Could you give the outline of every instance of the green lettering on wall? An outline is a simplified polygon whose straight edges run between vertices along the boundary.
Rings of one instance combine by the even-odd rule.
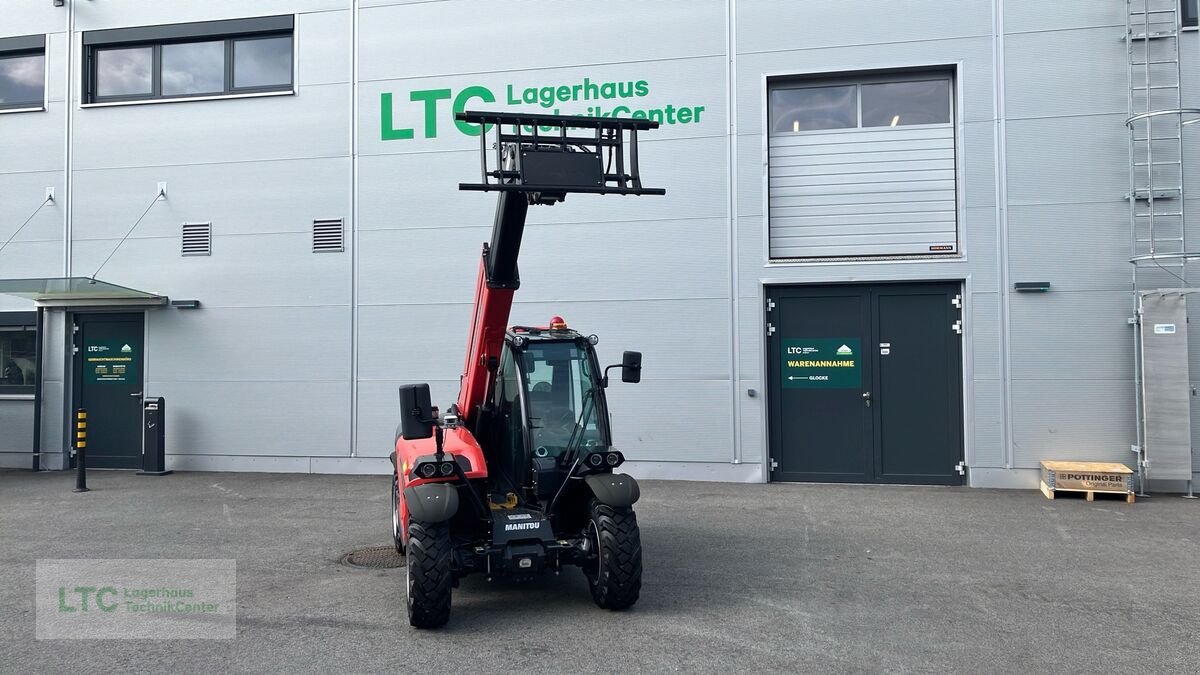
[[[423,139],[438,139],[438,117],[448,113],[458,132],[466,136],[478,137],[491,129],[491,125],[464,122],[453,118],[469,108],[487,108],[498,101],[495,91],[501,91],[502,106],[538,105],[555,114],[574,114],[601,117],[628,117],[651,120],[668,126],[699,124],[706,107],[675,102],[654,102],[655,107],[636,108],[631,105],[632,99],[648,96],[652,90],[647,80],[593,81],[589,76],[574,81],[524,85],[504,84],[502,90],[479,85],[467,86],[460,90],[449,87],[409,91],[410,102],[423,103],[424,115]],[[393,92],[380,93],[381,141],[414,139],[416,128],[394,128]],[[440,101],[450,101],[450,109],[440,108]],[[538,127],[548,131],[554,127]]]
[[[455,98],[453,104],[453,115],[465,111],[467,102],[472,99],[477,98],[487,103],[495,103],[495,97],[489,89],[481,86],[471,86],[462,90]],[[482,133],[480,127],[481,125],[465,122],[455,119],[455,124],[461,133],[471,136],[478,136]],[[484,131],[490,130],[491,125],[485,125]]]
[[[392,93],[382,93],[380,97],[381,115],[381,140],[405,140],[412,139],[414,135],[412,128],[396,129],[393,126],[393,114]]]
[[[425,105],[425,138],[435,138],[437,134],[437,101],[451,99],[452,94],[451,89],[416,90],[410,93],[410,98],[413,102],[424,101]]]

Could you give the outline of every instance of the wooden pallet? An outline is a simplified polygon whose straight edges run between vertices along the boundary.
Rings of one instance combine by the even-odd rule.
[[[1071,492],[1084,493],[1088,502],[1094,501],[1096,494],[1114,495],[1125,498],[1128,503],[1134,503],[1135,499],[1132,487],[1132,470],[1120,463],[1045,460],[1040,463],[1042,473],[1041,480],[1041,490],[1048,499],[1054,499],[1057,492]]]
[[[1135,503],[1135,496],[1134,492],[1114,491],[1071,489],[1052,489],[1043,481],[1040,485],[1042,493],[1049,499],[1054,500],[1056,493],[1064,493],[1068,492],[1081,493],[1086,494],[1086,501],[1090,502],[1093,501],[1096,494],[1107,495],[1124,498],[1127,503]]]

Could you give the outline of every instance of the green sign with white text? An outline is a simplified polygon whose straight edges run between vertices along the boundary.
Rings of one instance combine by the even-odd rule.
[[[860,340],[856,338],[783,338],[781,360],[782,384],[784,388],[861,388],[861,365]]]
[[[97,342],[84,345],[84,377],[87,382],[133,383],[138,381],[138,362],[140,355],[134,353],[134,349],[130,344],[121,342]]]

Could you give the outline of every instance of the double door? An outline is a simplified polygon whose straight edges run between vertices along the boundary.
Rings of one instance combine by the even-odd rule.
[[[768,288],[767,299],[771,480],[784,481],[946,484],[962,484],[962,393],[961,300],[959,283],[923,283],[831,286],[781,286]]]

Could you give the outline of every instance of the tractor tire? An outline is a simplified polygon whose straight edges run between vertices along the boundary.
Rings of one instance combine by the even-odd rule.
[[[591,515],[587,533],[597,551],[597,558],[595,562],[584,567],[593,599],[599,608],[621,610],[630,607],[638,600],[641,586],[642,564],[640,533],[634,512],[631,508],[610,507],[593,500],[590,510]]]
[[[445,624],[450,616],[453,575],[451,564],[451,539],[448,524],[444,523],[428,524],[410,520],[408,527],[407,563],[406,570],[407,592],[407,608],[410,625],[420,629],[436,628]]]
[[[398,486],[398,476],[394,473],[392,477],[391,494],[392,524],[394,547],[396,552],[403,555],[405,553],[405,549],[401,530],[399,504],[400,496]]]

